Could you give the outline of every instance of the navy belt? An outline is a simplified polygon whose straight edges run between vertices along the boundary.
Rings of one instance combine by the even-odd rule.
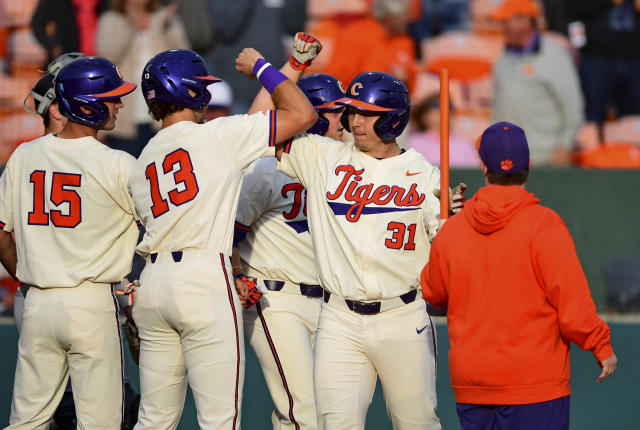
[[[177,263],[181,261],[183,256],[183,251],[173,251],[171,253],[173,260]],[[150,260],[152,264],[155,263],[156,259],[157,259],[158,253],[151,253],[150,256]]]
[[[354,312],[363,315],[374,315],[381,312],[382,302],[365,302],[355,301],[347,299],[343,299],[349,309]],[[398,297],[404,304],[408,304],[414,302],[417,296],[417,290],[413,290]],[[330,292],[324,290],[324,302],[328,303],[331,296]],[[394,298],[389,300],[395,300]]]
[[[300,283],[299,286],[301,295],[312,298],[318,298],[323,296],[323,288],[319,285],[312,285]],[[285,285],[285,281],[269,280],[263,280],[265,287],[271,291],[281,291]]]

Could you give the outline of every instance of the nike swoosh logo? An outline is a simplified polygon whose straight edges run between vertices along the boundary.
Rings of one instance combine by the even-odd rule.
[[[406,176],[412,176],[417,175],[423,172],[411,172],[407,170],[406,172]]]
[[[421,334],[428,326],[427,324],[426,326],[419,330],[416,327],[416,330],[417,334]]]

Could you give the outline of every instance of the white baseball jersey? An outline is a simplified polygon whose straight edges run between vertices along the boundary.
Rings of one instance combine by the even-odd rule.
[[[306,203],[307,193],[303,186],[276,169],[276,159],[272,157],[256,160],[245,173],[236,218],[236,232],[247,231],[245,239],[239,242],[238,247],[241,258],[247,269],[246,276],[264,279],[288,281],[297,284],[318,284],[313,253],[306,214]]]
[[[56,287],[75,287],[85,281],[100,283],[117,282],[130,271],[138,230],[134,217],[134,205],[127,191],[127,181],[135,159],[125,152],[110,149],[92,137],[73,139],[62,139],[50,134],[18,147],[12,155],[0,180],[0,227],[9,232],[15,230],[18,262],[16,275],[22,282],[43,288]]]
[[[439,188],[439,170],[427,162],[421,154],[411,149],[397,156],[379,160],[363,153],[353,144],[346,144],[315,135],[301,134],[287,145],[278,168],[301,183],[307,190],[307,211],[318,273],[322,286],[330,292],[352,300],[367,301],[394,298],[417,288],[419,284],[418,275],[428,259],[431,238],[435,235],[439,222],[439,201],[433,194],[433,188]]]
[[[129,188],[146,231],[144,238],[137,248],[137,252],[143,256],[161,251],[200,250],[220,252],[230,256],[232,245],[234,220],[243,172],[256,158],[275,155],[275,110],[248,115],[239,115],[221,118],[202,124],[184,121],[160,130],[149,142],[142,152],[129,180]]]

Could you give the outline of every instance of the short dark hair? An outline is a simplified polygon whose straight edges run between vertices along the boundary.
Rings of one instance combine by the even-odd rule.
[[[149,111],[155,120],[159,121],[163,120],[167,116],[173,113],[181,111],[185,109],[184,107],[180,106],[171,103],[157,102],[153,102],[149,107]]]
[[[530,168],[528,166],[526,169],[516,173],[511,174],[488,171],[486,177],[489,184],[494,185],[521,185],[527,182]]]
[[[49,111],[48,109],[44,111],[41,116],[43,120],[43,123],[45,128],[49,127],[50,121],[50,116]]]

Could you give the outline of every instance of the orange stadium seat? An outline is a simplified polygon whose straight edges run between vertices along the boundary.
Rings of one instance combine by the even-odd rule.
[[[477,35],[467,32],[456,32],[445,33],[437,37],[424,40],[421,47],[427,70],[438,73],[443,68],[449,69],[451,79],[467,82],[483,78],[490,74],[492,66],[502,51],[502,42],[500,38]]]
[[[369,2],[366,0],[309,0],[307,8],[307,14],[309,18],[316,19],[330,17],[345,14],[365,14],[369,12],[370,8]]]
[[[3,24],[9,27],[18,27],[31,25],[30,24],[32,16],[38,4],[38,0],[0,0],[0,11],[2,18]]]
[[[640,148],[635,145],[627,143],[606,143],[591,148],[574,153],[572,157],[574,163],[583,167],[592,168],[615,169],[640,169]]]
[[[614,121],[605,123],[604,126],[603,133],[605,142],[622,142],[640,145],[640,116],[626,116]]]
[[[6,163],[9,157],[16,147],[22,143],[32,140],[40,136],[44,133],[44,127],[41,118],[34,114],[30,114],[24,112],[11,115],[0,121],[0,163]]]

